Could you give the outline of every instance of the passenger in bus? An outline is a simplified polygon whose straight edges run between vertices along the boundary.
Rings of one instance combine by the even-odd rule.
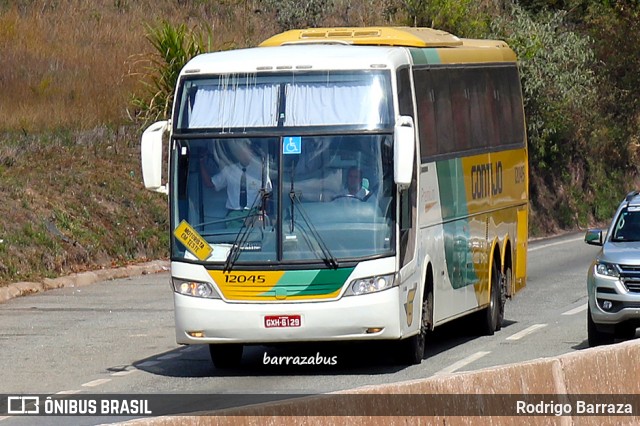
[[[256,208],[261,204],[258,198],[263,182],[263,165],[251,148],[250,141],[246,139],[241,139],[230,143],[232,154],[235,158],[235,162],[224,166],[215,176],[210,176],[204,164],[202,157],[200,171],[203,178],[204,185],[217,191],[226,188],[227,198],[225,206],[228,211],[227,217],[234,217],[247,216],[252,208]],[[272,186],[269,176],[265,173],[266,180],[264,184],[266,190],[270,191]]]
[[[347,174],[346,185],[343,189],[335,198],[347,197],[351,197],[356,198],[363,200],[368,196],[370,192],[363,184],[362,171],[357,166],[353,166],[348,169]]]

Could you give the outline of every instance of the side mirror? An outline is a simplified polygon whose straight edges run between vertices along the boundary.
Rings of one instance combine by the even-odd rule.
[[[602,231],[598,229],[591,229],[586,232],[585,237],[584,239],[587,244],[598,246],[602,246],[603,244],[603,238]]]
[[[168,121],[158,121],[147,128],[143,133],[141,140],[141,164],[144,183],[146,188],[155,191],[168,194],[168,187],[162,184],[162,157],[163,151],[162,144],[163,136],[168,127]]]
[[[394,179],[396,184],[402,188],[406,187],[410,185],[413,173],[415,146],[415,133],[413,119],[409,116],[400,116],[396,122],[394,130]]]

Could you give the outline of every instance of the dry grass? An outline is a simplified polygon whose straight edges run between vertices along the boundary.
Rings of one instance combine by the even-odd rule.
[[[151,47],[145,37],[145,25],[155,25],[162,20],[177,23],[186,23],[191,27],[208,23],[214,28],[214,48],[242,46],[254,42],[250,34],[264,34],[265,29],[259,20],[244,19],[242,25],[234,25],[245,10],[228,2],[206,6],[206,2],[194,2],[196,6],[181,5],[177,2],[165,1],[104,1],[60,0],[60,1],[31,1],[28,7],[16,5],[0,12],[0,53],[4,70],[0,79],[0,110],[2,130],[23,129],[29,131],[64,127],[88,129],[108,123],[121,122],[125,119],[130,95],[136,89],[137,73],[142,66],[140,59],[151,52]],[[250,2],[244,2],[248,8]]]
[[[36,131],[55,128],[88,129],[110,123],[119,123],[127,118],[126,112],[132,92],[139,90],[137,79],[145,64],[142,58],[154,52],[145,37],[145,25],[156,25],[163,20],[176,24],[184,23],[191,28],[206,25],[213,29],[213,50],[252,46],[279,31],[273,11],[265,10],[259,0],[175,1],[165,0],[34,0],[30,1],[11,2],[11,6],[0,7],[0,56],[3,68],[0,78],[0,116],[4,117],[0,124],[0,130],[17,130]],[[399,0],[363,1],[336,0],[333,15],[324,19],[324,26],[389,24],[383,12]]]

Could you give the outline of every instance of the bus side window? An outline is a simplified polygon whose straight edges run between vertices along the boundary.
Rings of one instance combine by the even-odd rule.
[[[414,80],[416,96],[418,123],[418,128],[420,144],[420,155],[423,163],[429,158],[437,154],[436,120],[435,115],[435,92],[432,86],[431,79],[431,73],[429,69],[414,69]]]
[[[454,133],[454,127],[451,98],[450,94],[448,69],[439,68],[432,71],[432,82],[434,91],[435,103],[436,130],[437,140],[437,154],[449,154],[455,152]]]

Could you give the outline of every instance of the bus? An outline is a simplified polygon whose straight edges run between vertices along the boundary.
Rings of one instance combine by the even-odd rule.
[[[168,194],[171,232],[170,257],[177,343],[187,345],[207,344],[217,369],[240,365],[244,346],[298,342],[383,341],[398,362],[408,365],[422,362],[427,334],[437,327],[464,316],[475,315],[479,334],[491,335],[501,328],[505,302],[525,286],[528,208],[528,166],[524,109],[516,56],[504,41],[465,39],[431,28],[394,27],[318,28],[287,31],[267,39],[257,47],[197,55],[184,66],[177,81],[174,106],[170,120],[153,123],[141,137],[142,172],[146,188]]]

